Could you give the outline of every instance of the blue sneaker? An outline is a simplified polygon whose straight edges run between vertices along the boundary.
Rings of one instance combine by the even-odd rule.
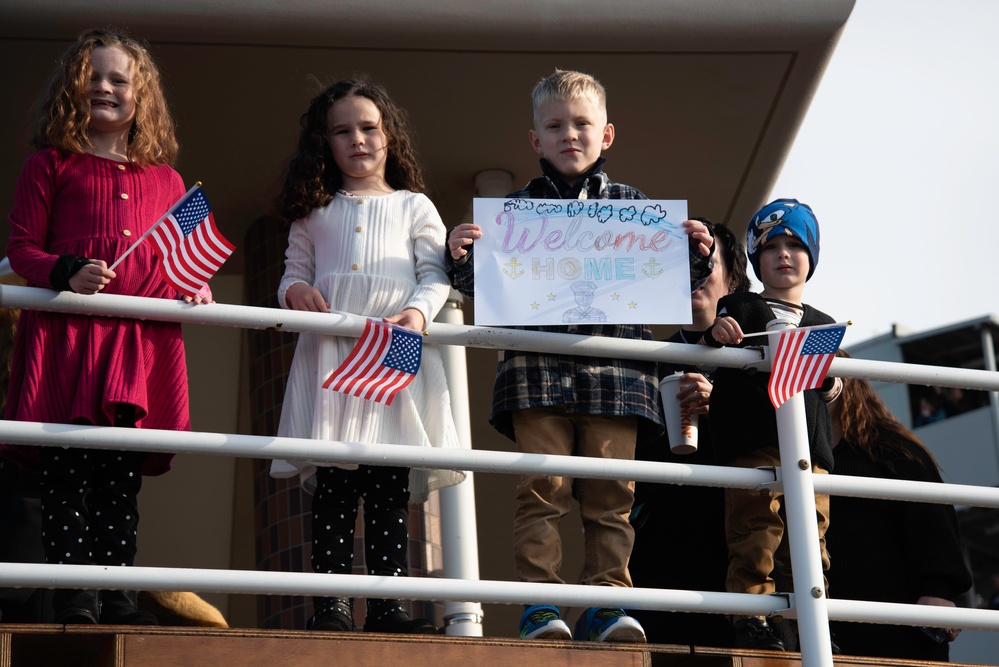
[[[572,636],[568,627],[561,618],[558,607],[546,605],[533,605],[526,608],[520,622],[520,639],[537,639],[570,640]]]
[[[576,635],[577,639],[601,642],[617,642],[646,643],[646,637],[643,629],[637,620],[629,616],[621,609],[599,608],[594,607],[587,609],[576,624]]]

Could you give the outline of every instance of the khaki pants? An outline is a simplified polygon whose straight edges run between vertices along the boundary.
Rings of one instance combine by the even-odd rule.
[[[634,498],[634,481],[598,480],[575,478],[575,495],[579,504],[584,534],[584,561],[580,584],[631,587],[628,565],[634,540],[634,532],[628,520]],[[512,417],[519,452],[633,460],[637,433],[637,418],[567,413],[563,406],[515,411]],[[562,543],[559,529],[560,521],[570,510],[573,493],[573,479],[567,477],[523,476],[517,488],[513,537],[515,565],[522,582],[561,583]]]
[[[775,593],[775,586],[771,574],[775,564],[775,555],[788,554],[789,548],[785,536],[781,494],[772,492],[730,488],[725,490],[726,512],[726,538],[728,546],[729,562],[726,585],[728,592],[763,594]],[[828,571],[831,564],[824,539],[829,522],[829,495],[815,495],[816,513],[823,572]],[[774,446],[757,450],[732,461],[729,466],[750,468],[768,466],[780,466],[779,450]],[[813,465],[812,473],[827,474],[826,470]],[[783,557],[784,562],[790,562],[789,558]],[[824,583],[828,591],[828,580]]]

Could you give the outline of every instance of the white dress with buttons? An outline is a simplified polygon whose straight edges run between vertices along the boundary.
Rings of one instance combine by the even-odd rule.
[[[443,306],[450,290],[443,258],[445,229],[437,210],[425,195],[404,190],[387,195],[354,197],[337,194],[330,204],[291,224],[284,274],[277,294],[281,306],[286,308],[287,288],[299,281],[316,287],[328,301],[331,309],[368,317],[388,317],[408,308],[420,309],[429,323]],[[395,397],[390,406],[337,393],[320,386],[356,344],[357,338],[302,333],[299,337],[285,394],[278,436],[351,442],[397,444],[451,448],[459,448],[440,351],[433,345],[424,345],[421,366],[415,380]],[[465,474],[446,470],[412,470],[410,481],[411,502],[422,503],[430,491],[460,483]],[[279,478],[300,475],[304,488],[313,491],[316,461],[272,461],[271,475]]]

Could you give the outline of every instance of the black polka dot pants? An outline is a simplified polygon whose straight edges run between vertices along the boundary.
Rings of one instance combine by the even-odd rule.
[[[134,562],[138,521],[137,496],[141,487],[141,466],[146,453],[72,448],[44,447],[41,451],[42,474],[41,489],[43,546],[47,563],[95,564],[131,566]]]
[[[368,574],[388,576],[408,576],[408,486],[409,472],[407,468],[362,465],[356,471],[333,467],[320,467],[317,473],[317,489],[313,498],[312,533],[313,537],[312,564],[314,572],[350,574],[354,559],[354,530],[360,498],[364,501],[365,540],[364,559]]]

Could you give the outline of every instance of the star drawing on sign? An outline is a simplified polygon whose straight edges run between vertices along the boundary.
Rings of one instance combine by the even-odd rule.
[[[549,293],[547,296],[548,300],[551,301],[555,301],[556,299],[556,295],[553,293]]]
[[[637,307],[637,303],[633,301],[632,301],[628,303],[629,310],[630,309],[636,309]]]
[[[532,310],[536,310],[539,309],[539,304],[536,302],[532,302],[530,305]]]

